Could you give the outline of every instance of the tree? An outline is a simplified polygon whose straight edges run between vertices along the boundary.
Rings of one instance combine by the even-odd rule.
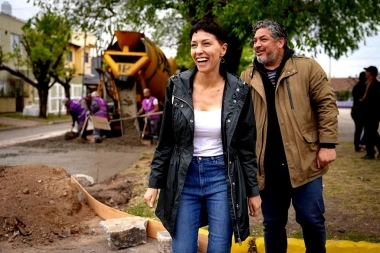
[[[139,31],[154,31],[152,40],[160,45],[171,46],[174,41],[178,50],[177,58],[180,62],[188,64],[189,41],[188,34],[189,27],[201,18],[206,17],[214,18],[227,29],[231,37],[228,53],[231,60],[229,71],[233,72],[237,71],[240,59],[244,45],[249,45],[252,40],[251,25],[261,19],[272,19],[282,24],[286,27],[291,44],[302,50],[311,52],[315,55],[323,52],[336,59],[358,49],[359,42],[370,36],[376,35],[380,24],[380,16],[377,12],[380,8],[380,0],[328,0],[313,1],[305,0],[271,0],[257,1],[235,0],[185,0],[181,1],[173,0],[77,0],[70,1],[64,0],[53,0],[53,7],[48,0],[27,0],[43,8],[53,8],[57,11],[62,11],[79,26],[87,30],[95,33],[97,29],[110,32],[121,27],[135,28]]]
[[[69,24],[66,19],[48,10],[42,14],[34,17],[26,22],[22,29],[23,33],[21,40],[22,47],[15,48],[14,53],[5,53],[0,49],[0,70],[5,70],[13,75],[22,79],[37,89],[39,98],[39,117],[46,118],[47,114],[47,103],[49,90],[55,82],[59,82],[69,91],[70,87],[69,83],[73,75],[73,66],[65,66],[65,57],[67,53],[69,44],[71,37],[71,32]],[[29,78],[21,68],[26,67],[31,70],[34,78]],[[14,68],[9,65],[10,61],[14,62]],[[26,54],[26,59],[22,55],[24,51]]]

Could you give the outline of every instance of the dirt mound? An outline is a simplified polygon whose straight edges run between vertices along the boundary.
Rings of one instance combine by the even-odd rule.
[[[78,135],[76,132],[70,131],[71,132],[66,132],[64,136],[65,141],[66,140],[70,140],[75,138],[79,136]]]
[[[25,165],[21,166],[0,166],[0,183],[1,187],[0,196],[0,242],[7,241],[16,245],[21,244],[37,245],[42,244],[46,245],[53,244],[58,239],[75,236],[80,234],[90,232],[82,223],[95,217],[94,211],[80,200],[82,195],[77,186],[70,181],[70,176],[64,169],[57,167],[51,167],[43,165]]]

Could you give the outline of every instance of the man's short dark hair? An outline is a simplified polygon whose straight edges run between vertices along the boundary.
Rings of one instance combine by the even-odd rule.
[[[261,20],[263,21],[259,21],[252,26],[253,28],[253,34],[254,36],[258,29],[265,28],[269,29],[270,33],[273,38],[277,40],[281,38],[284,38],[285,42],[284,47],[287,46],[287,34],[286,30],[284,26],[274,21],[270,20]]]

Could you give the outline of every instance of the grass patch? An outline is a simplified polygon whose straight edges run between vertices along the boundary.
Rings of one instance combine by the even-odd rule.
[[[146,217],[158,220],[154,213],[156,209],[148,207],[143,197],[148,187],[148,179],[150,172],[150,164],[153,156],[154,150],[149,150],[151,151],[144,152],[138,162],[137,162],[121,174],[125,175],[132,180],[133,184],[133,196],[130,200],[125,210],[127,213],[139,216]],[[157,205],[157,199],[156,202]]]
[[[127,213],[138,216],[142,217],[153,218],[155,217],[154,210],[156,209],[147,207],[146,203],[145,203],[144,199],[141,199],[141,201],[135,202],[127,207],[126,210]]]
[[[349,231],[342,233],[342,236],[338,238],[341,240],[347,240],[356,242],[363,241],[374,243],[380,243],[380,238],[373,236],[356,232],[354,231]]]
[[[0,114],[1,117],[5,117],[19,119],[25,119],[40,122],[61,121],[60,120],[64,121],[65,120],[71,119],[71,116],[69,115],[63,114],[65,115],[59,115],[51,113],[50,112],[47,116],[47,118],[42,118],[30,116],[23,116],[22,112],[16,112],[12,113],[4,113]]]

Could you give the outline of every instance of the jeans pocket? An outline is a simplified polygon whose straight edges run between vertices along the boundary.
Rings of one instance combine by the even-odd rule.
[[[215,156],[214,163],[220,168],[225,168],[225,165],[224,156],[217,156],[216,158]]]

